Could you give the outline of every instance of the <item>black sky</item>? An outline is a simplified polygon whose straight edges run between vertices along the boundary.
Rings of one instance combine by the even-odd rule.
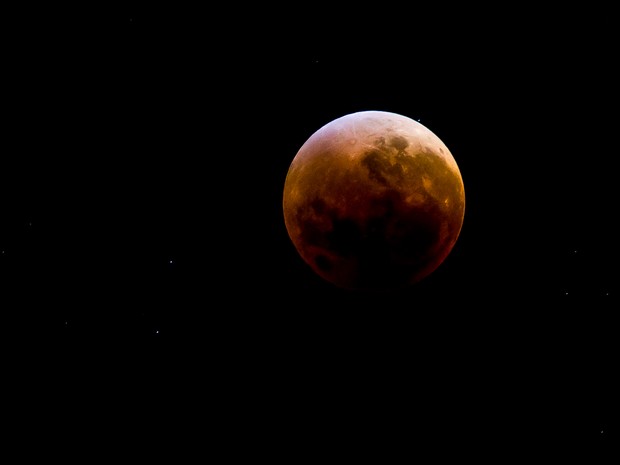
[[[44,11],[14,14],[4,31],[4,148],[0,171],[0,273],[7,361],[24,373],[6,382],[35,399],[32,416],[48,426],[69,417],[68,437],[78,442],[80,426],[110,421],[117,429],[115,444],[127,441],[153,451],[159,438],[168,445],[179,423],[186,441],[207,455],[224,444],[232,455],[289,457],[322,456],[332,446],[340,453],[389,453],[502,457],[539,450],[554,454],[584,452],[596,464],[617,433],[614,371],[617,364],[617,202],[616,183],[618,76],[613,58],[618,37],[610,13],[593,9],[543,12],[521,5],[490,12],[474,7],[413,7],[413,13],[387,3],[364,12],[316,3],[306,8],[228,7],[187,10],[134,6],[107,12]],[[339,116],[360,110],[386,110],[418,119],[446,142],[462,171],[466,195],[465,222],[454,251],[436,272],[411,290],[385,295],[360,295],[335,288],[314,275],[298,256],[285,232],[280,201],[286,172],[297,150],[314,131]]]

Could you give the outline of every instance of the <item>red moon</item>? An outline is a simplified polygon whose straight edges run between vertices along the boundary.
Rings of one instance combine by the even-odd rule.
[[[413,119],[394,113],[382,111],[361,111],[337,118],[317,130],[301,147],[292,161],[284,183],[283,200],[284,220],[290,239],[303,260],[321,277],[338,287],[354,290],[387,290],[403,288],[415,283],[429,275],[446,259],[458,239],[464,219],[465,197],[463,180],[455,159],[444,143],[429,129]]]

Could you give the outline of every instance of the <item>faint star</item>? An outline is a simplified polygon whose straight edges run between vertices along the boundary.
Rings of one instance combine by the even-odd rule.
[[[171,260],[169,260],[169,264],[172,264],[174,262]]]
[[[159,334],[159,330],[157,330],[156,329],[155,334]]]

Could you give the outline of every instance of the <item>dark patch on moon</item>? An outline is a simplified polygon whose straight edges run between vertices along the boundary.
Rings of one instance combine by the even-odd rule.
[[[324,200],[320,198],[316,197],[311,201],[311,202],[310,206],[314,215],[320,215],[324,213],[326,209],[326,204]]]
[[[409,145],[409,141],[405,138],[401,136],[396,136],[391,139],[391,145],[397,149],[398,151],[402,151],[406,149]]]
[[[363,236],[363,232],[359,224],[355,221],[349,218],[343,217],[339,217],[333,210],[330,217],[332,226],[331,231],[325,235],[326,241],[325,246],[328,250],[336,252],[339,256],[347,258],[357,253],[362,243]]]
[[[361,163],[368,171],[369,178],[386,187],[402,188],[415,191],[424,196],[430,196],[442,201],[446,199],[458,199],[462,196],[459,188],[461,181],[458,174],[451,169],[443,158],[432,153],[421,153],[414,157],[409,155],[402,151],[395,154],[390,154],[377,150],[369,150],[362,156]],[[429,190],[421,184],[424,177],[432,181],[432,186]],[[452,209],[462,209],[462,205],[453,201]]]
[[[333,264],[329,258],[323,255],[320,254],[315,257],[315,263],[317,267],[321,270],[325,271],[329,271],[333,269]]]
[[[320,227],[320,220],[325,215],[317,215],[313,213],[312,209],[307,210],[301,207],[296,213],[296,222],[300,228],[300,241],[304,244],[312,244],[319,245],[324,242],[324,232]]]
[[[376,150],[371,150],[366,152],[361,161],[362,166],[368,169],[368,176],[373,180],[383,185],[388,185],[388,182],[384,174],[386,170],[385,163],[386,155]]]
[[[368,171],[369,178],[386,187],[402,185],[405,180],[410,182],[409,188],[414,182],[419,180],[420,178],[416,160],[402,151],[395,154],[389,154],[376,150],[369,150],[362,156],[361,163]]]

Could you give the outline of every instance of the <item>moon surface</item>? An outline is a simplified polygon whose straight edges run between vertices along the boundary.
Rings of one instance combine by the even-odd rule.
[[[458,239],[464,219],[465,197],[463,180],[455,159],[444,143],[428,128],[414,120],[399,114],[382,111],[361,111],[337,118],[317,130],[301,147],[292,161],[284,182],[283,201],[284,220],[288,234],[300,256],[319,276],[339,287],[354,290],[382,290],[401,289],[417,282],[429,275],[446,259]]]

